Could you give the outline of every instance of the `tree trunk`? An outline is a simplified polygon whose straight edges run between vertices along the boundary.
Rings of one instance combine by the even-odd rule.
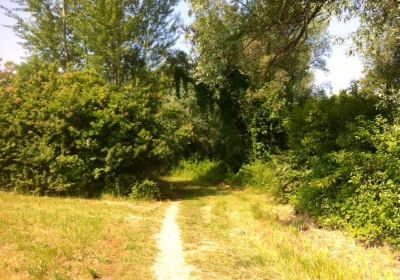
[[[64,49],[63,60],[62,64],[63,64],[64,71],[66,71],[68,67],[68,63],[70,62],[70,56],[68,42],[68,29],[67,31],[68,25],[68,8],[69,10],[68,4],[68,0],[63,0],[62,14],[63,34],[63,44]]]

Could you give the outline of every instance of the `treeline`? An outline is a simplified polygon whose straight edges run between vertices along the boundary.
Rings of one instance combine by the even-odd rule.
[[[176,14],[177,1],[122,1],[17,0],[19,11],[3,9],[16,20],[15,30],[23,40],[30,53],[29,60],[21,65],[5,64],[0,73],[0,188],[44,195],[76,195],[93,196],[106,192],[121,195],[135,194],[155,184],[148,181],[166,173],[182,159],[193,158],[219,161],[233,176],[235,183],[267,186],[280,198],[292,201],[298,210],[313,214],[322,225],[347,228],[371,242],[388,241],[393,244],[400,244],[399,105],[400,74],[399,7],[396,1],[353,0],[302,1],[270,0],[190,0],[191,13],[195,22],[185,31],[192,47],[191,53],[174,50],[173,47],[182,29]],[[313,85],[312,68],[325,69],[324,57],[329,51],[331,40],[325,32],[330,19],[341,14],[360,17],[361,25],[354,37],[354,45],[364,57],[366,76],[339,94],[328,97],[323,90]]]

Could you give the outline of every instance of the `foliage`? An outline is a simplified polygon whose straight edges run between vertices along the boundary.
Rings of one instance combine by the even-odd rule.
[[[133,181],[159,173],[166,169],[180,151],[180,147],[184,148],[191,128],[179,122],[179,118],[171,118],[176,113],[173,108],[161,107],[160,88],[134,82],[120,90],[115,89],[91,71],[58,73],[56,66],[31,63],[20,67],[16,76],[12,93],[2,92],[0,145],[0,159],[2,188],[13,189],[23,192],[42,194],[59,194],[94,195],[104,191],[122,195],[128,192]]]
[[[380,102],[376,96],[360,93],[357,87],[353,86],[348,92],[343,92],[339,95],[326,98],[317,97],[311,98],[302,106],[297,107],[290,112],[284,124],[289,138],[290,151],[278,155],[274,155],[267,161],[256,160],[245,165],[229,180],[235,185],[261,188],[279,199],[292,202],[296,210],[314,216],[322,227],[346,228],[361,240],[370,243],[381,243],[386,242],[396,246],[400,244],[399,235],[400,228],[399,211],[400,184],[399,161],[400,129],[398,123],[392,123],[384,116],[388,111],[376,109]]]
[[[143,182],[137,183],[133,186],[130,194],[130,198],[137,200],[150,200],[161,199],[161,197],[160,190],[155,182],[148,180],[144,180]]]
[[[299,209],[308,211],[318,217],[322,224],[349,228],[357,235],[371,242],[381,242],[386,241],[395,245],[399,245],[398,235],[400,230],[399,209],[399,172],[398,168],[399,162],[397,151],[399,140],[398,126],[388,126],[383,119],[379,118],[371,123],[358,124],[357,135],[364,135],[370,142],[375,150],[374,152],[351,150],[343,150],[326,154],[321,158],[312,160],[309,175],[305,177],[303,186],[298,189],[295,202]],[[361,142],[366,138],[355,140]]]
[[[276,181],[273,175],[275,175],[272,162],[265,162],[257,160],[243,166],[238,173],[234,174],[230,179],[230,182],[235,185],[241,187],[254,187],[270,191],[276,187]]]
[[[228,179],[230,183],[238,187],[247,188],[255,188],[266,192],[271,195],[276,199],[282,202],[286,203],[295,196],[296,192],[303,182],[304,174],[303,170],[297,170],[292,167],[293,160],[291,158],[288,154],[282,154],[280,155],[275,155],[267,161],[256,160],[244,165],[236,174],[231,175]]]
[[[226,1],[192,0],[193,13],[196,17],[190,33],[194,47],[196,64],[193,72],[195,83],[207,85],[207,89],[201,92],[200,98],[216,105],[220,114],[221,126],[221,144],[217,158],[223,160],[235,171],[239,170],[241,165],[251,157],[266,159],[272,153],[286,147],[286,134],[283,130],[284,112],[302,96],[307,95],[310,78],[309,65],[319,60],[325,52],[323,31],[326,25],[327,10],[331,3],[327,1],[323,3],[308,1],[270,1],[266,3],[257,0],[247,1]],[[318,45],[320,52],[312,52],[313,47]]]
[[[355,41],[357,49],[363,56],[366,62],[366,76],[361,81],[365,90],[380,95],[383,100],[398,100],[398,92],[400,89],[400,73],[399,69],[400,61],[400,20],[398,16],[400,9],[399,1],[387,0],[380,1],[372,0],[367,1],[356,1],[354,12],[360,16],[361,25],[356,34]],[[396,113],[397,109],[395,102],[383,103]]]
[[[286,131],[284,125],[285,121],[288,116],[288,101],[285,90],[285,86],[288,81],[287,73],[282,71],[282,72],[277,73],[276,78],[264,87],[254,92],[248,92],[246,96],[246,113],[249,131],[251,135],[252,151],[252,157],[255,159],[268,159],[272,155],[286,148],[287,140]]]
[[[351,92],[328,98],[310,100],[302,107],[297,108],[290,117],[288,128],[291,150],[289,157],[279,159],[274,175],[279,181],[278,194],[291,200],[299,211],[307,212],[317,218],[322,225],[347,228],[362,239],[371,242],[388,242],[395,245],[400,244],[398,237],[400,221],[398,219],[399,176],[397,147],[400,139],[398,124],[390,124],[376,109],[377,99],[357,92],[353,88]]]
[[[320,2],[310,1],[287,1],[277,0],[265,2],[258,0],[243,1],[239,0],[233,1],[220,0],[216,1],[204,0],[191,0],[192,5],[196,18],[191,36],[198,54],[198,64],[196,72],[200,79],[210,85],[217,85],[222,86],[229,74],[235,71],[239,71],[259,83],[267,81],[274,75],[273,67],[291,67],[286,62],[293,59],[292,54],[300,55],[304,51],[304,46],[312,42],[307,40],[313,36],[313,32],[319,31],[317,20],[322,21],[327,16],[326,11],[331,1]]]
[[[153,67],[159,65],[167,50],[173,45],[177,38],[178,20],[173,14],[177,0],[132,1],[116,0],[111,1],[107,0],[82,0],[78,1],[64,0],[60,1],[52,0],[13,0],[18,5],[14,11],[0,5],[8,14],[16,20],[14,30],[23,40],[24,45],[31,53],[50,63],[56,63],[65,70],[71,67],[75,68],[92,67],[106,79],[119,85],[127,81],[133,75],[141,75],[146,67]],[[20,13],[21,10],[30,16],[26,17]]]
[[[220,154],[220,149],[222,145],[223,137],[221,131],[221,120],[219,112],[217,109],[211,110],[206,110],[199,104],[199,100],[193,91],[189,90],[188,95],[183,98],[177,99],[171,98],[174,105],[180,108],[179,112],[174,116],[175,120],[178,118],[185,122],[189,126],[191,127],[192,134],[190,140],[190,142],[186,148],[182,150],[182,157],[189,158],[195,155],[199,156],[201,158],[218,158]]]
[[[293,109],[287,123],[287,128],[290,148],[295,152],[299,160],[303,160],[311,156],[320,156],[332,151],[337,151],[345,147],[355,149],[359,149],[368,148],[368,143],[357,142],[345,143],[351,139],[355,140],[350,132],[353,126],[345,127],[352,123],[357,116],[361,116],[366,120],[371,120],[383,111],[377,110],[378,101],[376,97],[357,92],[359,91],[355,84],[347,93],[343,91],[340,95],[336,95],[329,98],[310,98],[303,106],[299,106]]]

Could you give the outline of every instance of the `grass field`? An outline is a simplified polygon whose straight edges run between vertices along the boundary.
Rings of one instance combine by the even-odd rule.
[[[387,248],[367,248],[355,243],[353,239],[339,232],[316,229],[308,218],[295,216],[290,206],[277,204],[264,193],[251,189],[243,191],[235,191],[226,186],[217,186],[201,187],[188,181],[176,182],[179,190],[176,194],[184,194],[187,199],[184,202],[180,217],[188,263],[195,267],[197,276],[201,279],[304,279],[400,279],[399,263],[395,261],[395,255]]]
[[[309,218],[295,215],[289,205],[278,204],[265,193],[254,189],[236,190],[227,185],[207,185],[193,182],[187,177],[166,178],[162,191],[165,200],[182,200],[178,218],[178,222],[182,235],[186,261],[193,269],[193,279],[272,279],[276,280],[319,279],[400,279],[400,266],[393,251],[387,247],[365,248],[341,232],[316,229]],[[153,266],[158,253],[155,237],[159,231],[169,202],[139,202],[111,199],[93,200],[32,197],[0,192],[0,279],[154,279]]]
[[[0,192],[0,279],[94,279],[98,278],[107,279],[153,279],[151,269],[157,249],[155,241],[153,237],[159,230],[164,211],[164,204],[156,202],[139,202],[131,203],[124,201],[65,199],[29,197]]]

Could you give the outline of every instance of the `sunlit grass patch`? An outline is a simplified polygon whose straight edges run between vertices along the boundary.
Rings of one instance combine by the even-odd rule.
[[[387,248],[365,248],[358,244],[351,238],[340,232],[322,230],[315,228],[309,218],[295,215],[293,209],[288,205],[277,204],[273,199],[253,188],[222,195],[199,197],[195,200],[184,201],[181,217],[184,239],[188,253],[187,257],[190,264],[197,266],[197,274],[205,279],[330,279],[399,279],[399,265],[395,260],[393,253]]]
[[[158,232],[163,214],[164,205],[162,203],[140,202],[131,203],[126,201],[66,199],[21,196],[13,194],[0,192],[0,279],[87,279],[111,277],[113,279],[152,279],[151,267],[157,250],[153,236]],[[135,220],[131,217],[141,217]]]
[[[184,180],[192,180],[197,183],[204,184],[214,184],[221,183],[225,178],[227,174],[227,167],[221,162],[216,162],[208,160],[201,161],[193,160],[186,160],[180,162],[178,166],[172,171],[172,177],[178,177]]]

